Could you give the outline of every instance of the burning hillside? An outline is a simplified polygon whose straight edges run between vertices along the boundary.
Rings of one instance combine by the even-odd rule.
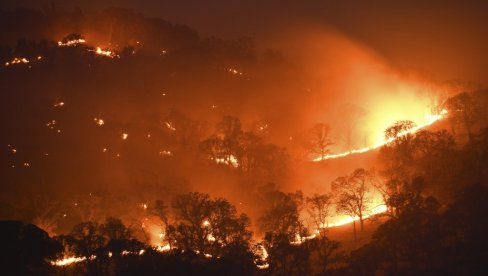
[[[484,220],[470,220],[470,214],[478,214],[486,192],[487,92],[478,85],[444,80],[415,69],[406,70],[346,31],[307,21],[286,24],[262,39],[204,37],[191,28],[122,9],[108,9],[98,13],[67,12],[47,9],[43,12],[25,11],[2,12],[8,22],[17,22],[11,31],[0,37],[0,126],[0,173],[3,185],[0,197],[1,241],[12,255],[3,257],[18,275],[41,272],[49,274],[215,274],[269,275],[374,274],[396,275],[405,273],[435,274],[452,260],[465,261],[456,250],[478,239],[470,225],[484,229]],[[439,267],[426,269],[432,258]],[[31,22],[27,31],[20,22]]]

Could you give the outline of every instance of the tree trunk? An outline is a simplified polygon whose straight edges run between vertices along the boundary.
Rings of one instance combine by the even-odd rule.
[[[357,238],[356,227],[354,217],[353,218],[353,224],[354,238],[354,242],[358,241],[357,240]]]

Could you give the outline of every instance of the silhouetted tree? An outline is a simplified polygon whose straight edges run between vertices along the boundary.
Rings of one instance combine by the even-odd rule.
[[[250,173],[256,171],[260,165],[260,154],[262,154],[263,141],[260,137],[251,132],[244,132],[239,139],[239,143],[242,153],[240,157],[240,166],[243,172]]]
[[[268,255],[268,261],[272,276],[273,275],[308,275],[310,267],[309,260],[311,251],[308,247],[291,244],[289,236],[285,233],[279,233],[267,232],[264,238],[264,245],[267,249]]]
[[[222,255],[222,249],[231,246],[236,246],[247,247],[251,234],[247,229],[249,224],[249,220],[247,216],[242,214],[238,217],[235,207],[224,199],[218,199],[212,200],[208,194],[194,193],[190,193],[176,197],[173,206],[175,212],[176,224],[168,226],[168,238],[176,241],[176,245],[179,249],[187,251],[189,250],[203,254],[210,254],[214,257]]]
[[[98,223],[92,222],[84,222],[74,226],[71,235],[74,239],[75,247],[75,253],[88,258],[100,252],[107,243],[107,238],[104,236],[103,229]]]
[[[381,148],[379,158],[381,162],[382,169],[379,171],[384,178],[385,191],[391,194],[399,192],[404,184],[408,182],[412,176],[413,164],[412,162],[414,151],[413,145],[414,135],[408,132],[416,125],[411,121],[399,121],[394,124],[385,130],[385,139],[389,142]]]
[[[445,233],[445,237],[442,244],[444,248],[441,253],[443,264],[448,273],[460,275],[484,275],[488,273],[488,268],[486,264],[486,257],[488,253],[488,237],[486,233],[488,232],[488,191],[486,179],[484,183],[480,184],[469,185],[460,191],[455,200],[447,209],[443,215],[443,222],[441,228]]]
[[[446,101],[446,105],[450,111],[449,118],[464,125],[467,134],[470,142],[474,141],[473,140],[473,136],[472,127],[478,118],[478,108],[477,104],[475,100],[470,93],[464,92],[450,98]]]
[[[101,225],[101,230],[106,239],[110,240],[129,239],[131,236],[130,232],[122,222],[120,219],[110,217],[106,219],[105,223]]]
[[[61,41],[63,43],[68,43],[66,42],[77,40],[83,39],[85,38],[81,35],[77,33],[71,33],[64,37]]]
[[[2,274],[9,275],[37,275],[52,274],[53,272],[49,262],[61,256],[62,250],[62,246],[56,241],[48,236],[46,232],[31,224],[27,224],[17,221],[0,221],[0,241],[1,245],[0,262],[2,269]]]
[[[333,144],[329,137],[330,128],[328,125],[321,123],[315,125],[312,129],[310,129],[307,136],[308,136],[306,143],[307,148],[311,154],[318,155],[322,160],[330,152],[329,147]]]
[[[299,215],[297,202],[293,200],[291,196],[275,190],[268,198],[270,206],[259,220],[261,228],[264,232],[270,233],[272,235],[277,236],[277,238],[280,242],[286,236],[289,242],[295,241],[297,237],[301,238],[304,227],[300,220]]]
[[[456,157],[457,155],[454,138],[445,130],[432,132],[433,131],[422,130],[415,134],[413,141],[413,160],[412,160],[415,176],[422,176],[429,185],[426,189],[429,189],[431,193],[435,193],[439,198],[448,196],[452,187],[446,190],[446,186],[450,185],[455,174],[458,169],[456,167]]]
[[[368,203],[371,201],[368,192],[372,184],[372,174],[368,171],[364,169],[356,169],[351,175],[338,178],[332,182],[332,190],[336,197],[336,206],[337,212],[343,214],[351,216],[353,219],[354,237],[356,241],[356,228],[354,218],[359,218],[362,231],[364,227],[363,217],[369,210]]]
[[[340,244],[338,241],[332,240],[323,235],[318,238],[306,241],[307,245],[312,252],[312,254],[317,253],[317,262],[320,269],[320,273],[325,274],[334,267],[334,265],[344,257],[336,251],[340,248]],[[315,260],[314,258],[310,260]]]
[[[316,228],[320,233],[321,237],[326,237],[327,227],[328,225],[327,220],[330,215],[330,210],[332,203],[332,195],[328,194],[315,194],[312,196],[306,198],[307,210],[314,223]]]
[[[379,226],[370,243],[352,253],[349,265],[354,274],[369,275],[375,275],[379,273],[386,275],[436,275],[450,273],[445,268],[443,257],[443,238],[441,226],[441,219],[438,213],[439,203],[432,197],[424,198],[420,193],[421,179],[417,179],[412,185],[412,191],[402,193],[402,211],[398,215]]]

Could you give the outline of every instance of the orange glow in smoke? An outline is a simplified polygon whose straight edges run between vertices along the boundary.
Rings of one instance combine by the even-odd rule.
[[[352,150],[340,153],[334,154],[328,154],[323,158],[319,157],[314,159],[313,162],[318,162],[324,160],[344,157],[353,154],[362,153],[379,148],[390,142],[394,141],[394,138],[387,139],[387,140],[383,138],[378,142],[371,146]],[[431,125],[440,120],[446,116],[448,112],[445,108],[438,114],[431,114],[425,116],[423,122],[419,123],[414,127],[406,131],[399,133],[396,137],[401,137],[410,134],[414,133],[422,129]]]

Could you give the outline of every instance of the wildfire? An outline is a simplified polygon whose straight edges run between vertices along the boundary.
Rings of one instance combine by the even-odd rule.
[[[172,122],[166,122],[164,123],[167,128],[171,131],[175,131],[176,129],[174,126]]]
[[[94,120],[96,124],[96,125],[101,126],[103,126],[105,123],[103,119],[99,118],[94,118]]]
[[[327,222],[322,223],[320,227],[321,229],[325,228],[336,227],[346,225],[359,220],[359,217],[355,217],[345,216],[331,223],[327,223]],[[295,236],[295,240],[290,243],[294,245],[299,245],[308,240],[314,239],[317,238],[317,234],[320,233],[320,229],[316,229],[314,233],[308,236],[301,236],[297,233]],[[363,220],[371,217],[375,215],[381,214],[387,211],[387,206],[384,204],[380,204],[371,210],[369,214],[363,216]]]
[[[54,261],[51,261],[51,264],[55,266],[68,266],[72,264],[86,261],[88,259],[85,257],[67,257],[62,259]]]
[[[103,50],[102,48],[98,47],[97,47],[95,51],[96,54],[99,55],[111,58],[120,57],[112,50]]]
[[[296,233],[294,241],[289,242],[294,245],[299,245],[308,240],[316,238],[316,234],[313,234],[309,236],[305,236],[303,237]]]
[[[171,250],[171,248],[169,244],[165,244],[167,245],[163,245],[157,246],[156,245],[155,250],[159,252],[166,252]]]
[[[46,124],[46,125],[49,129],[54,130],[56,124],[56,120],[52,120],[47,123]]]
[[[51,130],[53,130],[57,132],[57,133],[61,133],[61,129],[56,129],[57,122],[56,120],[52,120],[46,123],[46,127],[47,127]]]
[[[136,252],[124,250],[121,253],[121,255],[125,256],[128,255],[140,255],[140,256],[144,254],[145,252],[144,248],[143,250],[142,248],[141,250]]]
[[[214,161],[218,164],[223,164],[231,166],[235,168],[239,167],[239,163],[237,159],[234,155],[231,155],[225,158],[215,158]]]
[[[345,225],[353,222],[354,221],[358,221],[359,219],[359,217],[353,217],[355,218],[349,217],[345,217],[345,218],[337,220],[337,221],[330,223],[325,227],[335,227]],[[372,216],[379,214],[381,214],[387,211],[387,206],[383,204],[380,205],[376,207],[371,210],[370,214],[363,216],[363,219],[366,219]]]
[[[266,269],[269,267],[269,263],[267,263],[268,255],[268,253],[266,249],[263,245],[259,245],[255,253],[259,256],[259,261],[260,261],[264,264],[256,264],[256,260],[255,263],[258,269]]]
[[[18,64],[28,64],[30,62],[27,58],[23,57],[21,58],[15,57],[15,58],[10,61],[11,62],[7,62],[6,61],[5,66],[8,66]]]
[[[172,156],[172,152],[168,150],[163,150],[159,152],[159,155],[162,156]]]
[[[379,148],[393,141],[396,138],[391,138],[389,139],[384,139],[370,147],[366,147],[335,154],[329,154],[323,157],[324,158],[319,157],[314,159],[313,162],[318,162],[324,160],[344,157],[353,154],[362,153]],[[425,121],[406,131],[398,133],[397,137],[402,137],[408,134],[413,134],[419,130],[431,125],[440,120],[446,116],[448,112],[445,108],[439,114],[429,115],[425,116]]]
[[[68,266],[72,264],[83,262],[88,260],[92,260],[96,259],[96,255],[92,255],[88,258],[84,257],[66,257],[55,261],[51,261],[51,264],[55,266]]]
[[[55,107],[62,107],[66,104],[62,101],[58,101],[60,102],[56,102],[52,105]]]
[[[260,125],[258,128],[259,131],[264,131],[268,129],[268,124],[262,124],[264,125]]]
[[[79,39],[75,39],[64,42],[60,41],[58,41],[58,46],[61,47],[67,47],[76,46],[80,44],[84,44],[86,41],[85,39],[81,38]]]
[[[13,146],[9,144],[7,146],[11,151],[12,154],[16,154],[17,153],[17,149]]]
[[[239,71],[238,70],[233,68],[230,68],[226,70],[228,71],[228,72],[234,75],[243,75],[243,73]]]

